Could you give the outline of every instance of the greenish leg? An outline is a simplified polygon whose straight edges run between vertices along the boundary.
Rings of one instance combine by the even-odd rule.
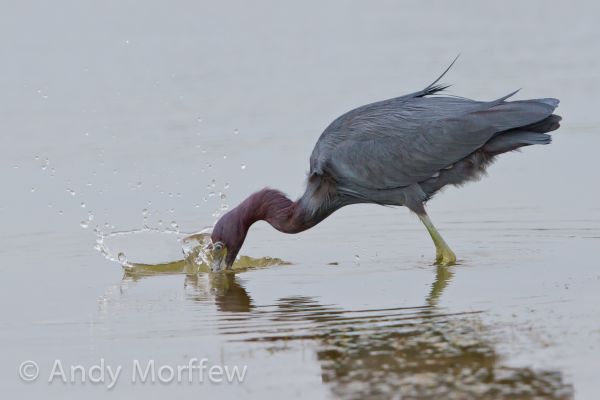
[[[436,247],[436,264],[439,265],[447,266],[455,264],[456,260],[456,256],[444,240],[433,224],[426,213],[422,214],[417,214],[427,229]]]

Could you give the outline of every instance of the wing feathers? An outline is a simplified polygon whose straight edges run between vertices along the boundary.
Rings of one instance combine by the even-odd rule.
[[[508,133],[497,136],[484,145],[483,149],[484,151],[493,155],[500,154],[506,152],[511,151],[523,146],[541,144],[549,144],[551,141],[551,136],[544,133],[521,131],[516,131],[514,132]]]
[[[454,63],[456,58],[440,77],[422,91],[400,97],[366,105],[350,111],[338,118],[323,132],[311,156],[311,174],[329,173],[341,186],[382,190],[409,186],[427,179],[437,172],[463,159],[484,146],[492,153],[506,151],[523,145],[542,143],[549,139],[542,133],[556,129],[561,118],[552,114],[558,103],[558,99],[548,98],[529,100],[507,101],[516,91],[491,102],[480,102],[464,98],[445,96],[425,97],[444,88],[437,84]]]
[[[499,132],[524,126],[536,123],[545,119],[550,116],[556,107],[550,100],[555,99],[544,99],[540,100],[528,100],[507,102],[503,102],[485,110],[475,112],[480,116],[495,129]]]

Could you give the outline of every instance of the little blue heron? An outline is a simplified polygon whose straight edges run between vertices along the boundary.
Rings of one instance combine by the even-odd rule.
[[[295,202],[279,191],[267,188],[254,193],[218,220],[211,235],[212,243],[209,252],[213,272],[232,267],[250,227],[255,221],[264,220],[283,233],[297,233],[311,228],[340,208],[351,204],[366,203],[394,206],[406,206],[420,218],[431,236],[436,248],[436,264],[453,265],[457,258],[428,217],[424,204],[446,185],[459,185],[479,178],[497,155],[515,150],[524,146],[550,143],[552,137],[546,133],[558,129],[561,117],[553,113],[559,102],[553,98],[507,101],[515,92],[493,101],[483,102],[461,97],[440,94],[449,86],[437,84],[454,62],[435,81],[424,89],[410,94],[358,107],[335,119],[320,136],[310,158],[310,168],[305,193]]]

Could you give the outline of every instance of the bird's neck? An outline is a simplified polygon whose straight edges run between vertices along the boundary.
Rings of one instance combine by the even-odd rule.
[[[291,200],[279,191],[267,188],[255,193],[251,195],[237,207],[242,224],[247,230],[255,222],[262,220],[266,221],[276,229],[285,233],[296,233],[301,232],[315,225],[318,221],[308,215],[307,211],[300,201],[295,202]]]
[[[288,233],[298,233],[313,227],[335,211],[339,207],[331,205],[328,207],[322,207],[323,198],[315,190],[314,185],[309,183],[303,196],[297,201],[292,201],[278,190],[268,189],[264,189],[251,195],[237,207],[237,211],[242,224],[247,231],[254,222],[259,221],[267,221],[274,228],[281,232]]]

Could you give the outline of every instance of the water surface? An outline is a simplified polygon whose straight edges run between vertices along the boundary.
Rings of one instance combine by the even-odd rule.
[[[600,32],[597,27],[598,4],[589,0],[564,3],[540,1],[485,4],[478,2],[306,2],[291,4],[266,1],[219,3],[109,1],[100,3],[38,2],[4,4],[0,19],[0,115],[0,166],[1,274],[0,382],[5,396],[24,398],[165,398],[444,398],[597,399],[600,364],[600,271],[598,267],[600,224],[597,153],[600,143],[596,93],[600,92]],[[447,77],[452,93],[487,100],[523,88],[515,98],[558,97],[564,121],[551,146],[539,146],[501,157],[483,181],[444,191],[429,204],[430,216],[459,257],[459,264],[448,269],[432,266],[434,250],[426,230],[406,210],[362,205],[341,210],[316,227],[298,235],[283,235],[261,222],[253,226],[242,252],[251,267],[216,275],[186,267],[180,241],[183,232],[198,232],[254,191],[270,185],[295,197],[301,195],[310,153],[321,131],[337,116],[355,106],[417,90],[431,82],[460,51],[463,55]],[[211,365],[248,366],[244,384],[134,384],[125,376],[110,390],[103,384],[45,382],[54,360],[88,367],[103,359],[112,365],[130,366],[133,360],[156,360],[157,365],[178,365],[206,357]],[[42,375],[34,384],[20,381],[16,370],[24,360],[36,360]],[[122,251],[130,265],[147,264],[124,271],[116,260]],[[106,258],[95,247],[106,244],[111,251]]]

